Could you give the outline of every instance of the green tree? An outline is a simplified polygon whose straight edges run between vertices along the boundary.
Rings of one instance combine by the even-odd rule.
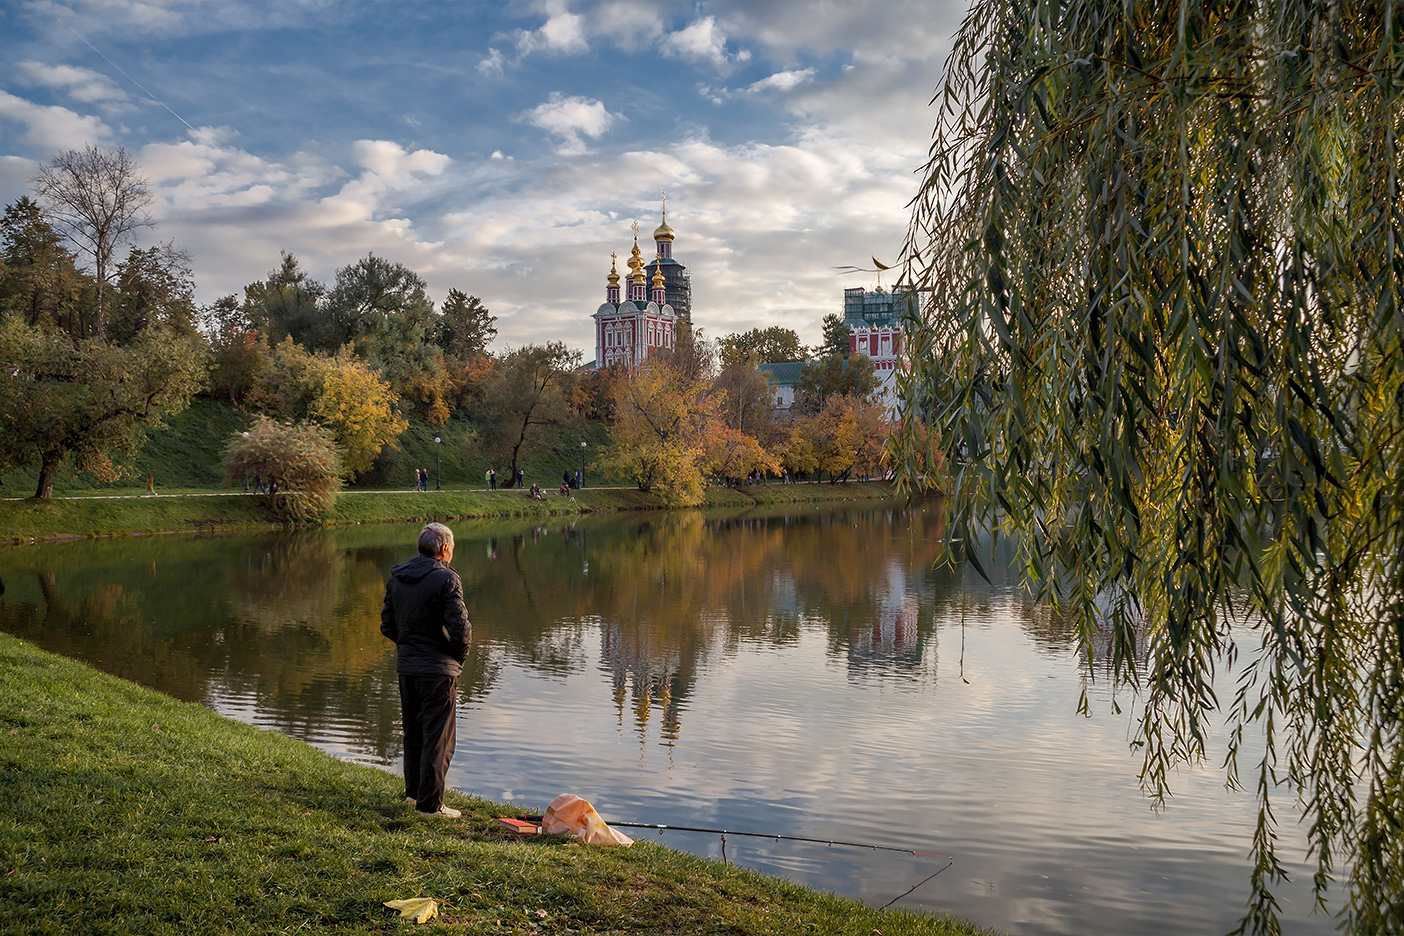
[[[809,362],[802,368],[799,380],[796,385],[794,411],[798,415],[812,415],[822,411],[828,397],[841,396],[864,400],[871,399],[881,385],[872,360],[867,355],[857,354],[850,357],[828,356]]]
[[[135,455],[145,430],[162,426],[162,417],[184,409],[206,379],[206,353],[200,340],[146,328],[124,347],[96,338],[75,340],[57,330],[33,327],[12,317],[0,323],[0,413],[4,413],[4,431],[0,433],[0,470],[40,463],[36,498],[51,498],[56,471],[67,459],[109,481],[118,476],[112,458]]]
[[[260,479],[267,487],[265,503],[273,514],[283,520],[303,522],[324,514],[333,507],[340,484],[341,465],[329,430],[311,422],[284,423],[258,415],[248,430],[231,437],[225,456],[226,479],[233,482],[251,475]]]
[[[126,343],[144,329],[158,325],[171,333],[189,336],[196,332],[197,313],[194,301],[194,284],[189,255],[168,243],[145,249],[133,247],[115,272],[116,292],[111,303],[106,330],[109,338],[118,343]]]
[[[894,449],[905,478],[951,477],[952,540],[968,548],[982,529],[1013,535],[1026,575],[1042,597],[1076,618],[1091,671],[1144,687],[1137,736],[1146,788],[1166,796],[1176,764],[1206,759],[1206,726],[1228,720],[1227,778],[1255,789],[1260,812],[1251,843],[1251,893],[1242,929],[1277,933],[1275,885],[1282,877],[1272,801],[1280,789],[1300,801],[1321,899],[1332,889],[1343,898],[1342,928],[1357,934],[1404,933],[1404,555],[1404,36],[1395,4],[1110,4],[1074,0],[1055,9],[1023,0],[979,0],[957,34],[942,90],[933,145],[913,214],[906,260],[909,281],[932,290],[909,334],[910,369],[900,393],[925,409]],[[1239,691],[1221,702],[1211,677],[1236,661]],[[1238,758],[1258,737],[1268,746],[1243,778]]]
[[[71,150],[56,155],[42,167],[33,181],[34,189],[49,221],[74,244],[80,254],[91,259],[96,288],[96,300],[91,332],[100,338],[105,332],[106,299],[116,249],[139,229],[154,225],[147,211],[153,199],[147,181],[125,150],[105,151],[88,144],[83,150]]]
[[[379,370],[395,391],[429,422],[441,425],[449,417],[450,382],[440,348],[433,342],[437,319],[423,279],[404,265],[370,255],[337,271],[335,283],[322,306],[327,329],[321,343],[308,348],[333,353],[350,344],[357,356]]]
[[[465,361],[485,355],[489,344],[497,334],[496,319],[477,297],[467,295],[459,290],[450,288],[432,332],[432,339],[442,350],[445,356],[460,361]]]
[[[847,357],[850,350],[850,331],[842,316],[836,313],[830,313],[825,315],[822,321],[822,331],[823,341],[821,346],[815,350],[821,357]]]
[[[200,310],[200,327],[210,347],[212,365],[209,390],[213,394],[226,397],[238,405],[256,385],[269,366],[267,341],[261,341],[244,307],[234,295],[226,295]]]
[[[798,334],[794,330],[778,326],[771,326],[763,329],[757,328],[744,333],[733,333],[720,340],[720,354],[723,366],[740,363],[753,355],[759,363],[775,363],[802,360],[809,350],[800,343]]]
[[[30,325],[48,324],[61,328],[74,337],[81,337],[87,329],[85,314],[90,310],[94,287],[92,280],[77,269],[74,256],[63,244],[62,238],[44,218],[39,205],[25,195],[7,207],[0,224],[0,316],[16,315]]]
[[[314,280],[301,268],[295,256],[283,251],[279,268],[270,272],[266,280],[245,286],[244,310],[250,325],[266,337],[270,345],[278,345],[289,336],[297,343],[310,348],[327,348],[334,352],[340,346],[335,337],[330,335],[320,305],[326,291],[324,284]]]
[[[503,487],[515,485],[515,475],[525,451],[539,441],[548,427],[573,425],[576,415],[569,402],[571,386],[581,359],[580,351],[572,351],[559,341],[543,345],[529,345],[508,351],[500,357],[488,378],[480,419],[488,452],[495,461],[508,463],[509,471]]]

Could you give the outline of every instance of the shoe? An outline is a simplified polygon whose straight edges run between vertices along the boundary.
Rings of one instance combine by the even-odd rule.
[[[417,802],[416,798],[407,796],[405,798],[405,802],[411,805],[415,805]]]
[[[460,818],[462,814],[459,810],[449,807],[446,805],[442,805],[436,812],[420,812],[421,816],[451,819]]]

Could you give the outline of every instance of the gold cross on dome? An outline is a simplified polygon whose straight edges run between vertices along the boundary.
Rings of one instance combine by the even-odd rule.
[[[632,223],[631,227],[635,234],[640,230],[640,226],[637,220]]]

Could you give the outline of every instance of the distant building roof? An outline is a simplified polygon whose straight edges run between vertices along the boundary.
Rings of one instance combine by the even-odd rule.
[[[809,361],[792,361],[788,362],[768,363],[759,364],[758,369],[767,379],[772,386],[787,386],[792,387],[798,384],[802,370]]]

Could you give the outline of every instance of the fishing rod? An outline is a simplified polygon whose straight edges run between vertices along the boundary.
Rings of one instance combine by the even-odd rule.
[[[680,831],[716,834],[721,837],[723,861],[727,863],[726,848],[726,835],[793,841],[844,847],[887,851],[917,856],[946,859],[947,863],[880,908],[885,909],[912,892],[953,865],[953,856],[914,849],[868,843],[862,843],[771,833],[750,832],[713,828],[619,821],[611,821],[611,826],[669,831]],[[517,819],[528,822],[541,823],[542,817],[538,815],[519,815]]]

